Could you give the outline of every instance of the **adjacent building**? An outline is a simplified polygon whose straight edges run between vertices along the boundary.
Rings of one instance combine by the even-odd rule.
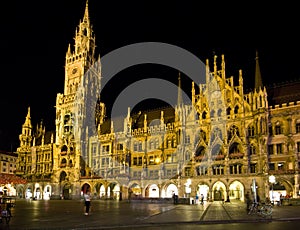
[[[24,181],[14,176],[14,174],[16,170],[16,164],[18,156],[16,153],[4,151],[0,151],[0,192],[5,195],[10,196],[16,196],[16,191],[15,184],[21,183]]]

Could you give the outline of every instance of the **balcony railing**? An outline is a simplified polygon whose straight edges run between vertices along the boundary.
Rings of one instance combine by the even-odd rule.
[[[202,161],[206,161],[207,160],[207,156],[201,155],[199,156],[195,156],[194,159],[196,162]]]
[[[212,156],[212,160],[224,160],[225,158],[225,156],[223,155],[214,155],[216,156]]]
[[[243,158],[244,154],[242,153],[230,153],[229,156],[229,158],[239,158],[237,159]]]

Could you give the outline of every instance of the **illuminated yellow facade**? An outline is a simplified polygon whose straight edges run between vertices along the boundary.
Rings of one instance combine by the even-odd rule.
[[[261,83],[258,55],[256,59],[255,89],[248,93],[244,92],[242,71],[239,72],[238,85],[234,84],[233,77],[227,78],[225,72],[225,59],[223,54],[220,59],[220,68],[217,64],[218,59],[215,55],[212,65],[212,72],[208,59],[206,63],[206,83],[198,85],[192,84],[192,104],[183,104],[179,89],[177,106],[132,114],[129,107],[125,118],[120,118],[124,128],[120,131],[114,131],[114,122],[110,119],[105,120],[105,106],[97,97],[101,84],[101,68],[100,59],[95,58],[95,39],[86,5],[84,16],[76,30],[74,50],[69,46],[66,55],[64,92],[56,95],[56,131],[47,133],[43,124],[38,125],[35,132],[32,126],[29,108],[20,136],[20,146],[17,150],[18,160],[16,174],[26,178],[28,183],[18,189],[27,198],[34,197],[38,199],[78,199],[89,187],[96,198],[102,199],[153,198],[171,198],[174,193],[186,198],[204,194],[206,200],[244,199],[244,194],[250,190],[254,179],[257,186],[257,191],[261,198],[270,197],[270,187],[269,176],[274,174],[281,193],[291,194],[294,198],[299,195],[300,112],[300,101],[288,101],[279,105],[269,106],[268,90]],[[87,106],[86,99],[95,98]],[[96,129],[89,129],[90,125],[91,120]],[[179,76],[178,89],[181,87]],[[94,119],[84,119],[89,116]]]

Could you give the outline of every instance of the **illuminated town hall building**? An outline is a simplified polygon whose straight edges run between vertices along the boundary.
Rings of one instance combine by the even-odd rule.
[[[255,88],[247,94],[244,90],[242,70],[239,73],[237,86],[232,77],[227,78],[225,72],[225,56],[214,56],[213,62],[206,61],[206,83],[198,85],[192,83],[191,104],[183,103],[180,91],[181,83],[179,74],[178,81],[178,100],[175,106],[132,113],[131,108],[126,111],[127,115],[121,119],[123,129],[115,131],[114,123],[105,117],[105,103],[100,103],[101,73],[100,58],[95,58],[95,38],[90,21],[87,3],[83,19],[76,30],[74,47],[69,46],[66,53],[64,91],[56,96],[56,130],[48,132],[41,122],[35,128],[31,122],[30,107],[27,112],[20,136],[20,145],[17,149],[18,157],[16,175],[26,178],[27,184],[17,186],[17,194],[21,197],[41,199],[79,199],[87,189],[91,190],[95,198],[103,199],[154,198],[171,198],[174,192],[181,198],[204,194],[205,198],[211,200],[244,199],[245,192],[251,192],[252,181],[255,180],[259,196],[263,199],[270,196],[271,185],[279,193],[295,197],[299,196],[300,120],[300,97],[288,91],[290,98],[284,91],[284,85],[268,89],[262,85],[258,56],[256,57]],[[276,182],[269,183],[270,175],[275,175]]]

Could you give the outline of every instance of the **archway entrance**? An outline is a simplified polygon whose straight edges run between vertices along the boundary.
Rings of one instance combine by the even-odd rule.
[[[172,198],[173,196],[173,194],[178,195],[178,189],[176,185],[174,184],[169,184],[167,187],[167,188],[164,195],[162,196],[168,198]]]
[[[209,199],[209,186],[205,184],[200,184],[198,185],[197,194],[199,198],[201,195],[201,193],[204,197],[204,201],[208,201]]]
[[[231,183],[229,187],[229,198],[231,199],[244,200],[244,195],[245,197],[244,191],[244,187],[242,183],[238,181],[235,181]]]
[[[215,201],[224,201],[227,196],[226,191],[226,186],[221,182],[220,181],[216,182],[213,186],[212,191],[213,191],[212,195],[213,197],[211,198]]]
[[[71,198],[70,195],[71,190],[71,186],[69,184],[65,184],[63,188],[62,195],[62,199],[66,199],[67,200]]]
[[[155,184],[151,184],[153,185],[149,185],[146,189],[146,197],[153,198],[159,198],[159,189],[157,185]]]

